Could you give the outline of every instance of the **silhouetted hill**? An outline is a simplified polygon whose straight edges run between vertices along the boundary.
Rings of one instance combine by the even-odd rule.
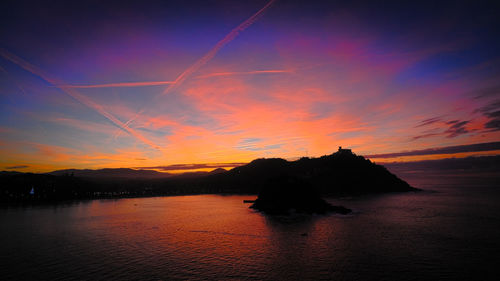
[[[263,186],[267,186],[269,181],[279,178],[296,178],[314,187],[321,195],[354,195],[358,194],[403,191],[410,191],[415,189],[380,165],[375,164],[361,156],[356,155],[348,150],[341,150],[335,153],[318,158],[302,158],[296,161],[288,161],[279,158],[265,159],[257,159],[246,165],[235,168],[224,174],[205,177],[199,184],[216,185],[228,192],[257,194]]]
[[[186,172],[177,174],[172,174],[171,178],[172,180],[193,179],[203,177],[208,175],[212,175],[219,174],[227,172],[228,171],[222,168],[218,168],[209,172],[205,171]]]
[[[271,189],[276,182],[284,183],[290,180],[295,187],[298,182],[321,195],[356,195],[361,194],[416,190],[388,171],[385,167],[375,164],[361,156],[356,155],[348,150],[340,150],[333,154],[317,158],[304,158],[294,161],[288,161],[280,158],[262,159],[257,159],[245,165],[234,168],[228,171],[220,168],[210,172],[198,172],[175,175],[148,170],[120,169],[80,170],[61,170],[46,174],[14,173],[0,173],[0,201],[52,200],[69,199],[149,196],[214,193],[257,194],[265,189]],[[285,184],[273,192],[285,194],[292,191]],[[35,191],[34,195],[28,194],[32,187]]]
[[[217,168],[209,172],[209,174],[218,174],[227,172],[227,170],[223,168]]]

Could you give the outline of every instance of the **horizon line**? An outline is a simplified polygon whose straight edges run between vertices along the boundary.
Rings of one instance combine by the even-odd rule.
[[[399,163],[404,163],[430,161],[438,161],[446,159],[462,159],[474,157],[498,157],[500,154],[490,155],[470,155],[459,157],[451,156],[459,153],[470,152],[500,151],[500,142],[489,142],[487,143],[479,143],[467,145],[451,146],[393,153],[366,155],[359,155],[368,159],[373,158],[394,158],[408,156],[416,156],[435,155],[440,154],[449,155],[449,157],[436,159],[426,159],[402,161],[378,162],[382,164]],[[113,169],[157,170],[165,171],[188,171],[204,169],[232,168],[248,164],[253,161],[259,159],[281,158],[279,157],[272,157],[270,158],[260,157],[247,162],[230,162],[198,163],[176,164],[152,166],[119,167],[115,168],[103,167],[105,168],[70,168],[58,169],[47,172],[25,172],[17,171],[17,169],[25,169],[31,166],[27,164],[13,164],[3,167],[3,172],[37,173],[42,174],[65,170],[90,170]],[[305,157],[312,159],[332,154],[326,154],[321,156],[311,157],[305,156],[282,158],[287,161],[293,162]]]

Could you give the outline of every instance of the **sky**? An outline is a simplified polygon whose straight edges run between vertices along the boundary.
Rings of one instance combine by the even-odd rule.
[[[300,1],[10,1],[0,3],[0,170],[43,172],[66,168],[145,167],[168,171],[230,167],[258,158],[278,157],[292,159],[305,156],[314,157],[334,153],[340,145],[352,149],[356,154],[372,156],[374,161],[409,161],[500,154],[500,7],[493,1]]]

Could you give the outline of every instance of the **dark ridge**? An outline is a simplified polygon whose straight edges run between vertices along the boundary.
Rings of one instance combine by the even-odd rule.
[[[152,170],[138,170],[127,168],[105,168],[103,169],[71,169],[59,170],[47,173],[47,174],[59,176],[64,175],[70,175],[83,178],[165,178],[173,175],[167,173],[159,172]]]
[[[217,168],[209,172],[209,174],[218,174],[227,172],[227,170],[223,168]]]
[[[227,192],[256,194],[273,179],[279,177],[297,179],[312,186],[322,195],[352,195],[372,193],[408,191],[416,190],[407,183],[388,171],[384,166],[375,164],[361,156],[357,156],[349,150],[342,149],[335,153],[317,158],[302,158],[296,161],[288,161],[279,158],[263,159],[257,159],[246,165],[235,168],[222,175],[216,175],[205,177],[200,184],[213,185],[217,184]]]
[[[337,153],[317,158],[302,158],[296,161],[289,161],[279,158],[257,159],[246,165],[234,168],[228,171],[217,169],[211,172],[200,172],[174,175],[148,170],[119,169],[83,170],[67,170],[57,171],[47,174],[39,174],[4,172],[0,173],[0,202],[24,202],[102,198],[199,194],[258,194],[266,189],[272,189],[273,183],[280,182],[280,188],[273,192],[284,194],[288,193],[287,182],[296,190],[298,185],[302,185],[322,196],[358,195],[370,193],[399,192],[417,190],[388,171],[385,167],[375,164],[361,156],[357,156],[349,150],[340,149]],[[35,193],[29,194],[33,188]],[[299,194],[303,191],[292,192]]]

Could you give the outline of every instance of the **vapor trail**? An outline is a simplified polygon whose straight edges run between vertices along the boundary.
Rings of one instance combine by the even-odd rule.
[[[173,83],[169,85],[166,89],[160,96],[164,95],[168,93],[180,85],[191,75],[213,58],[221,48],[236,38],[239,33],[243,31],[250,26],[276,1],[275,0],[271,0],[262,8],[256,13],[235,28],[229,33],[221,40],[207,53],[201,58],[182,73],[177,78]]]
[[[127,121],[124,125],[127,127],[128,127],[130,123],[136,119],[141,114],[145,110],[141,110],[141,111],[137,113],[134,117]],[[115,139],[119,136],[121,132],[123,132],[122,130],[118,130],[115,134],[113,138]]]
[[[176,81],[154,81],[152,82],[129,82],[117,83],[99,84],[77,85],[72,84],[56,85],[53,87],[76,88],[100,88],[123,87],[130,87],[153,86],[174,84]],[[214,77],[223,76],[242,75],[263,74],[286,73],[290,73],[295,72],[292,70],[260,70],[256,71],[236,72],[223,72],[213,73],[201,75],[194,78],[200,79]]]
[[[214,77],[223,76],[241,75],[258,74],[264,74],[283,73],[291,73],[294,71],[290,70],[259,70],[261,71],[257,71],[237,72],[220,72],[197,76],[198,79]]]
[[[174,89],[183,83],[186,79],[214,57],[220,49],[237,37],[238,34],[243,31],[250,26],[277,0],[271,0],[262,8],[256,13],[235,28],[229,33],[221,40],[208,52],[201,58],[178,76],[176,80],[167,87],[164,92],[154,98],[160,97],[167,94]],[[138,115],[144,114],[145,109],[141,109],[137,114]],[[126,122],[128,125],[132,119]]]
[[[149,86],[166,85],[174,83],[173,81],[156,81],[152,82],[135,82],[113,83],[105,84],[83,85],[73,85],[69,84],[63,85],[55,85],[56,87],[73,88],[100,88],[121,87],[132,87]]]
[[[11,78],[13,82],[23,94],[23,95],[27,95],[27,94],[23,86],[21,86],[21,84],[17,82],[15,78],[8,73],[5,69],[0,66],[0,72],[4,73],[7,77],[10,77],[10,80]]]
[[[80,94],[76,91],[71,88],[57,85],[63,85],[62,81],[48,75],[39,68],[22,59],[11,53],[5,50],[0,48],[0,55],[6,59],[26,70],[40,77],[51,84],[57,87],[65,93],[79,102],[94,110],[106,118],[114,124],[131,135],[135,137],[146,144],[156,149],[159,149],[159,147],[139,134],[119,120],[111,114],[105,110],[102,106],[94,102],[88,98]]]

